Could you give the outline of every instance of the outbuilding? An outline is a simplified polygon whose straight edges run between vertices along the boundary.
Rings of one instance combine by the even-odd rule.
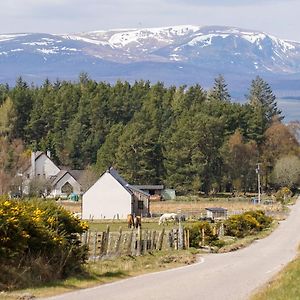
[[[82,219],[126,219],[128,214],[139,216],[148,216],[149,212],[149,200],[150,194],[136,187],[131,185],[123,179],[115,169],[111,167],[104,173],[100,177],[83,195],[82,200]]]
[[[211,208],[206,208],[206,214],[207,218],[209,218],[213,220],[220,219],[226,219],[227,217],[227,209],[220,207],[209,207]]]

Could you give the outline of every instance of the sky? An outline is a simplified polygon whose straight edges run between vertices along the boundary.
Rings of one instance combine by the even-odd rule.
[[[49,33],[69,33],[120,28],[133,28],[156,27],[176,25],[226,25],[262,31],[284,39],[300,41],[300,0],[294,0],[166,0],[38,0],[1,0],[0,5],[0,33],[38,32]]]

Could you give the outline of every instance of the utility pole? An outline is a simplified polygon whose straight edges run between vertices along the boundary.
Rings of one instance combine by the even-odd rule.
[[[257,177],[258,183],[258,204],[262,203],[261,202],[261,190],[260,175],[260,163],[257,163],[257,167],[256,171],[258,178]]]

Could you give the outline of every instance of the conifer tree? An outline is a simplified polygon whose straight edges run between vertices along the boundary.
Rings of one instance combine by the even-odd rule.
[[[16,85],[10,94],[10,96],[13,102],[16,115],[16,121],[12,130],[12,136],[15,138],[20,138],[25,141],[26,139],[25,129],[29,121],[32,107],[32,91],[27,84],[20,76],[16,81]]]
[[[276,96],[274,95],[272,90],[268,83],[264,81],[261,77],[257,76],[256,79],[252,80],[252,81],[248,97],[248,100],[251,106],[255,108],[259,107],[265,124],[268,126],[272,123],[272,120],[275,116],[278,120],[282,120],[283,118],[281,115],[281,110],[278,109],[277,105]]]
[[[116,163],[116,152],[119,146],[119,139],[123,132],[124,128],[125,127],[121,124],[116,124],[111,127],[111,129],[109,133],[106,137],[105,141],[99,149],[97,153],[97,161],[94,168],[98,174],[101,174],[107,169],[111,166],[114,166]]]
[[[214,85],[212,89],[209,93],[209,100],[215,100],[229,102],[231,99],[231,97],[228,90],[227,85],[223,76],[221,75],[219,75],[214,81]]]

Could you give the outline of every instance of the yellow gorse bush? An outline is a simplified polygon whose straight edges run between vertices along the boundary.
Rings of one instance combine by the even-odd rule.
[[[24,200],[0,200],[0,265],[7,265],[16,268],[20,268],[20,272],[30,272],[31,265],[21,265],[27,263],[25,257],[41,257],[49,264],[53,265],[52,269],[59,274],[54,276],[63,277],[71,270],[78,269],[86,258],[86,247],[81,245],[78,238],[81,233],[88,229],[87,223],[80,220],[58,205],[54,202],[50,202],[39,200],[26,201]],[[0,282],[5,281],[0,273]],[[60,264],[64,262],[62,266]]]

